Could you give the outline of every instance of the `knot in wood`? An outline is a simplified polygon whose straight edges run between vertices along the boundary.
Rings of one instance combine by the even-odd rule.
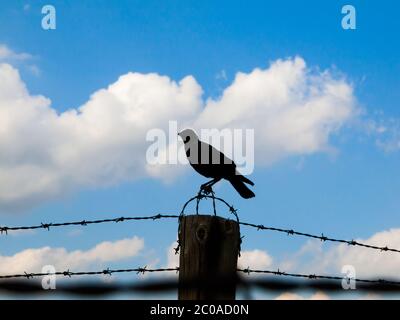
[[[203,225],[199,225],[196,231],[196,237],[198,241],[203,242],[207,239],[208,235],[208,231],[206,227]]]

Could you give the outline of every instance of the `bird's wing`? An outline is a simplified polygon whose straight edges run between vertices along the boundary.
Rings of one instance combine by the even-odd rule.
[[[233,160],[224,155],[225,154],[209,144],[204,142],[200,142],[200,145],[201,163],[208,164],[219,164],[232,165],[233,167],[237,167],[236,166]]]

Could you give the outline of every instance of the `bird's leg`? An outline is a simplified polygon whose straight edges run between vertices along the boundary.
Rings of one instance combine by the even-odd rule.
[[[200,189],[200,193],[203,192],[207,195],[208,194],[214,194],[213,189],[212,191],[212,186],[216,183],[222,179],[220,178],[215,178],[206,183],[201,185]]]
[[[213,179],[209,181],[208,182],[203,184],[200,186],[200,190],[202,190],[206,189],[209,185],[213,185],[215,180],[216,179]]]
[[[216,178],[212,180],[212,182],[211,180],[207,186],[208,187],[210,188],[215,184],[221,180],[221,178]]]

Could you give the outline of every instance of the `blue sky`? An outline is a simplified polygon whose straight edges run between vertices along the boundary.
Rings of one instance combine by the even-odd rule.
[[[399,227],[400,148],[387,150],[378,143],[399,142],[400,57],[398,1],[349,1],[357,9],[357,30],[341,29],[341,8],[348,1],[220,1],[216,3],[212,1],[95,1],[54,1],[57,12],[57,29],[46,31],[41,28],[41,8],[49,1],[3,1],[0,6],[0,42],[16,53],[25,52],[32,56],[27,59],[12,59],[5,61],[18,70],[31,95],[43,95],[51,100],[51,107],[60,113],[83,105],[93,93],[117,81],[118,77],[131,71],[145,74],[154,72],[177,81],[191,74],[203,89],[202,99],[212,98],[217,99],[232,82],[237,72],[249,73],[255,68],[265,69],[276,60],[299,56],[316,72],[328,69],[352,86],[357,108],[363,112],[329,136],[329,144],[337,150],[334,156],[321,150],[286,156],[269,165],[255,163],[255,171],[250,177],[255,183],[256,199],[240,200],[225,182],[216,192],[237,207],[242,220],[350,239],[354,238],[367,239],[378,233]],[[193,195],[204,180],[189,170],[171,184],[147,177],[118,183],[108,187],[100,186],[77,188],[56,197],[14,210],[9,208],[2,210],[0,225],[15,225],[129,215],[146,215],[160,212],[177,213],[188,197]],[[115,241],[136,236],[144,239],[145,247],[138,256],[107,264],[113,266],[142,265],[159,258],[158,265],[165,265],[168,248],[176,238],[177,225],[173,221],[128,223],[117,225],[44,231],[15,236],[1,236],[0,256],[11,256],[27,248],[63,247],[67,250],[88,250],[103,241]],[[307,241],[301,239],[244,229],[243,250],[265,250],[275,263],[292,261]],[[384,134],[366,128],[372,124],[386,126]],[[323,248],[328,252],[335,249],[326,243]],[[306,264],[308,258],[302,256],[299,265]],[[226,78],[216,76],[224,71]]]

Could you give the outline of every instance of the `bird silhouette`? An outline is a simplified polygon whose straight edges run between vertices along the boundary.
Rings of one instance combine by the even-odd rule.
[[[255,197],[255,194],[245,185],[248,184],[254,186],[254,183],[239,173],[236,168],[236,164],[222,153],[211,145],[200,140],[195,132],[191,129],[186,129],[178,134],[184,142],[185,152],[190,164],[196,172],[208,178],[212,178],[212,180],[202,185],[201,186],[201,190],[211,190],[211,187],[222,179],[225,179],[230,182],[237,192],[245,199]]]

